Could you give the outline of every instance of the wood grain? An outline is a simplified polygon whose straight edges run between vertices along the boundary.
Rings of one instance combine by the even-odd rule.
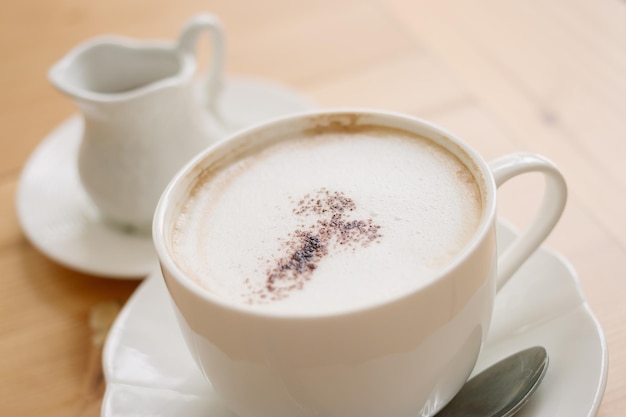
[[[599,417],[619,417],[626,408],[626,279],[626,19],[626,3],[619,0],[483,0],[477,3],[460,0],[269,0],[262,2],[247,0],[181,1],[147,0],[124,1],[28,0],[3,3],[0,19],[0,213],[0,416],[98,416],[102,391],[96,382],[85,387],[93,354],[89,316],[92,307],[111,300],[126,301],[138,282],[94,278],[59,266],[35,250],[21,233],[14,206],[20,171],[32,151],[48,132],[76,111],[72,102],[51,87],[45,75],[49,67],[75,45],[98,34],[111,33],[147,39],[174,39],[186,18],[199,11],[210,11],[221,17],[228,34],[228,70],[231,74],[264,77],[300,90],[322,106],[363,106],[396,110],[428,118],[465,138],[489,159],[508,152],[524,150],[542,153],[555,161],[565,173],[572,194],[563,218],[546,244],[566,256],[577,270],[590,305],[604,327],[610,351],[609,380]],[[506,186],[501,192],[501,214],[517,225],[524,225],[538,198],[536,178],[529,177]],[[200,58],[209,54],[203,43]]]

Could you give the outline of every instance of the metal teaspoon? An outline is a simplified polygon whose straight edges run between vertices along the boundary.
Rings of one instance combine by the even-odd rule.
[[[493,365],[468,381],[451,401],[435,417],[511,417],[523,407],[539,385],[545,374],[548,366],[548,356],[546,350],[542,347],[537,346],[521,351],[510,356]]]

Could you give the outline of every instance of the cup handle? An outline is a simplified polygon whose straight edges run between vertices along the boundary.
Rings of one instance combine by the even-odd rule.
[[[501,157],[493,161],[489,165],[497,187],[518,175],[531,172],[539,172],[543,174],[545,179],[545,189],[542,204],[530,225],[498,258],[498,272],[496,284],[496,291],[500,290],[522,264],[539,246],[552,230],[560,218],[565,206],[567,198],[567,188],[565,180],[556,166],[550,161],[536,154],[524,153],[516,153]]]
[[[216,99],[220,92],[222,86],[225,49],[224,35],[221,23],[216,16],[209,14],[200,14],[191,18],[185,25],[178,40],[178,44],[177,48],[184,53],[195,54],[196,46],[199,35],[205,30],[210,33],[212,40],[212,56],[210,61],[210,65],[204,77],[204,99],[210,110],[214,111],[215,107]]]

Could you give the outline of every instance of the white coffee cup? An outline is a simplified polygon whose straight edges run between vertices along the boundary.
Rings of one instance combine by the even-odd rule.
[[[174,303],[181,329],[193,357],[219,396],[239,417],[293,417],[304,416],[379,417],[432,416],[456,394],[471,372],[488,331],[496,293],[548,235],[561,216],[567,197],[565,181],[556,167],[541,156],[525,153],[508,155],[487,164],[471,147],[449,132],[417,118],[388,112],[365,110],[324,110],[278,119],[236,134],[199,155],[177,174],[164,193],[157,208],[153,226],[153,236],[166,283]],[[399,129],[423,136],[444,147],[462,161],[474,176],[483,197],[483,210],[480,222],[470,241],[438,274],[430,283],[385,301],[329,314],[294,314],[266,311],[222,298],[201,287],[179,267],[173,258],[171,236],[177,211],[188,196],[193,182],[208,168],[218,167],[224,159],[247,151],[286,133],[308,130],[322,126],[344,124],[348,126],[369,125]],[[542,204],[533,222],[503,254],[496,254],[496,189],[513,177],[528,172],[540,172],[545,176],[546,186]]]

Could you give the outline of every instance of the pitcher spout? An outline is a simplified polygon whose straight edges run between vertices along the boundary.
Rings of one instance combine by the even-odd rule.
[[[60,91],[77,100],[101,102],[125,100],[168,85],[176,85],[193,78],[195,64],[192,56],[183,54],[172,45],[153,42],[140,42],[118,37],[102,37],[87,42],[70,51],[65,57],[51,67],[48,74],[50,82]]]

